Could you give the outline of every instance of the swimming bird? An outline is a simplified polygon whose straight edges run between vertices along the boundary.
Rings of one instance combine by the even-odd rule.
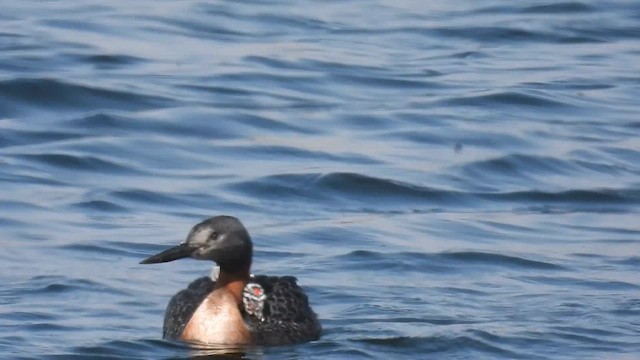
[[[162,263],[184,258],[214,261],[219,267],[219,275],[216,280],[209,277],[198,278],[172,297],[166,309],[163,330],[163,338],[212,344],[235,345],[253,344],[258,345],[280,345],[315,340],[320,337],[322,329],[317,317],[309,305],[307,296],[293,276],[252,276],[250,270],[252,262],[253,246],[249,233],[237,218],[223,215],[206,219],[193,227],[184,242],[141,261],[141,264]]]

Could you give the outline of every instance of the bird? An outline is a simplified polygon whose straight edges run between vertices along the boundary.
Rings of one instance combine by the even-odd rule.
[[[178,245],[142,260],[141,264],[163,263],[185,258],[214,261],[219,271],[217,278],[202,277],[195,280],[172,297],[166,308],[163,329],[163,338],[198,343],[225,345],[283,345],[317,340],[321,336],[322,328],[317,315],[310,307],[308,298],[294,276],[281,276],[251,275],[253,245],[250,235],[240,220],[232,216],[221,215],[206,219],[193,227],[184,241]]]

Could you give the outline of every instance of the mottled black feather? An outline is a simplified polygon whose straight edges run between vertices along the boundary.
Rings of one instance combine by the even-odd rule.
[[[263,288],[267,296],[263,312],[264,320],[262,321],[249,315],[245,316],[245,321],[250,330],[255,344],[272,345],[286,344],[319,339],[322,330],[316,315],[309,306],[307,297],[302,288],[297,285],[297,278],[290,276],[278,277],[261,275],[253,277],[250,281],[260,284]]]

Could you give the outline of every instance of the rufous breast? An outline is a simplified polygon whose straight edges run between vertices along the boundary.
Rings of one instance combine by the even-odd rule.
[[[191,318],[181,336],[182,340],[216,344],[234,345],[247,344],[251,343],[251,335],[245,324],[239,309],[237,301],[231,292],[225,288],[218,288],[208,295],[194,313]]]

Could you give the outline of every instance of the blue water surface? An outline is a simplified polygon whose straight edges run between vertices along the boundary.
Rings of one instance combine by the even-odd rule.
[[[0,357],[10,359],[146,359],[203,357],[213,353],[160,339],[164,309],[171,296],[195,278],[209,273],[212,264],[188,260],[154,266],[137,264],[142,258],[182,241],[193,224],[211,215],[228,214],[241,218],[255,242],[254,273],[298,276],[326,330],[321,340],[292,346],[244,349],[235,356],[258,359],[640,359],[640,2],[634,0],[594,1],[446,1],[392,0],[306,1],[27,1],[0,1]]]

